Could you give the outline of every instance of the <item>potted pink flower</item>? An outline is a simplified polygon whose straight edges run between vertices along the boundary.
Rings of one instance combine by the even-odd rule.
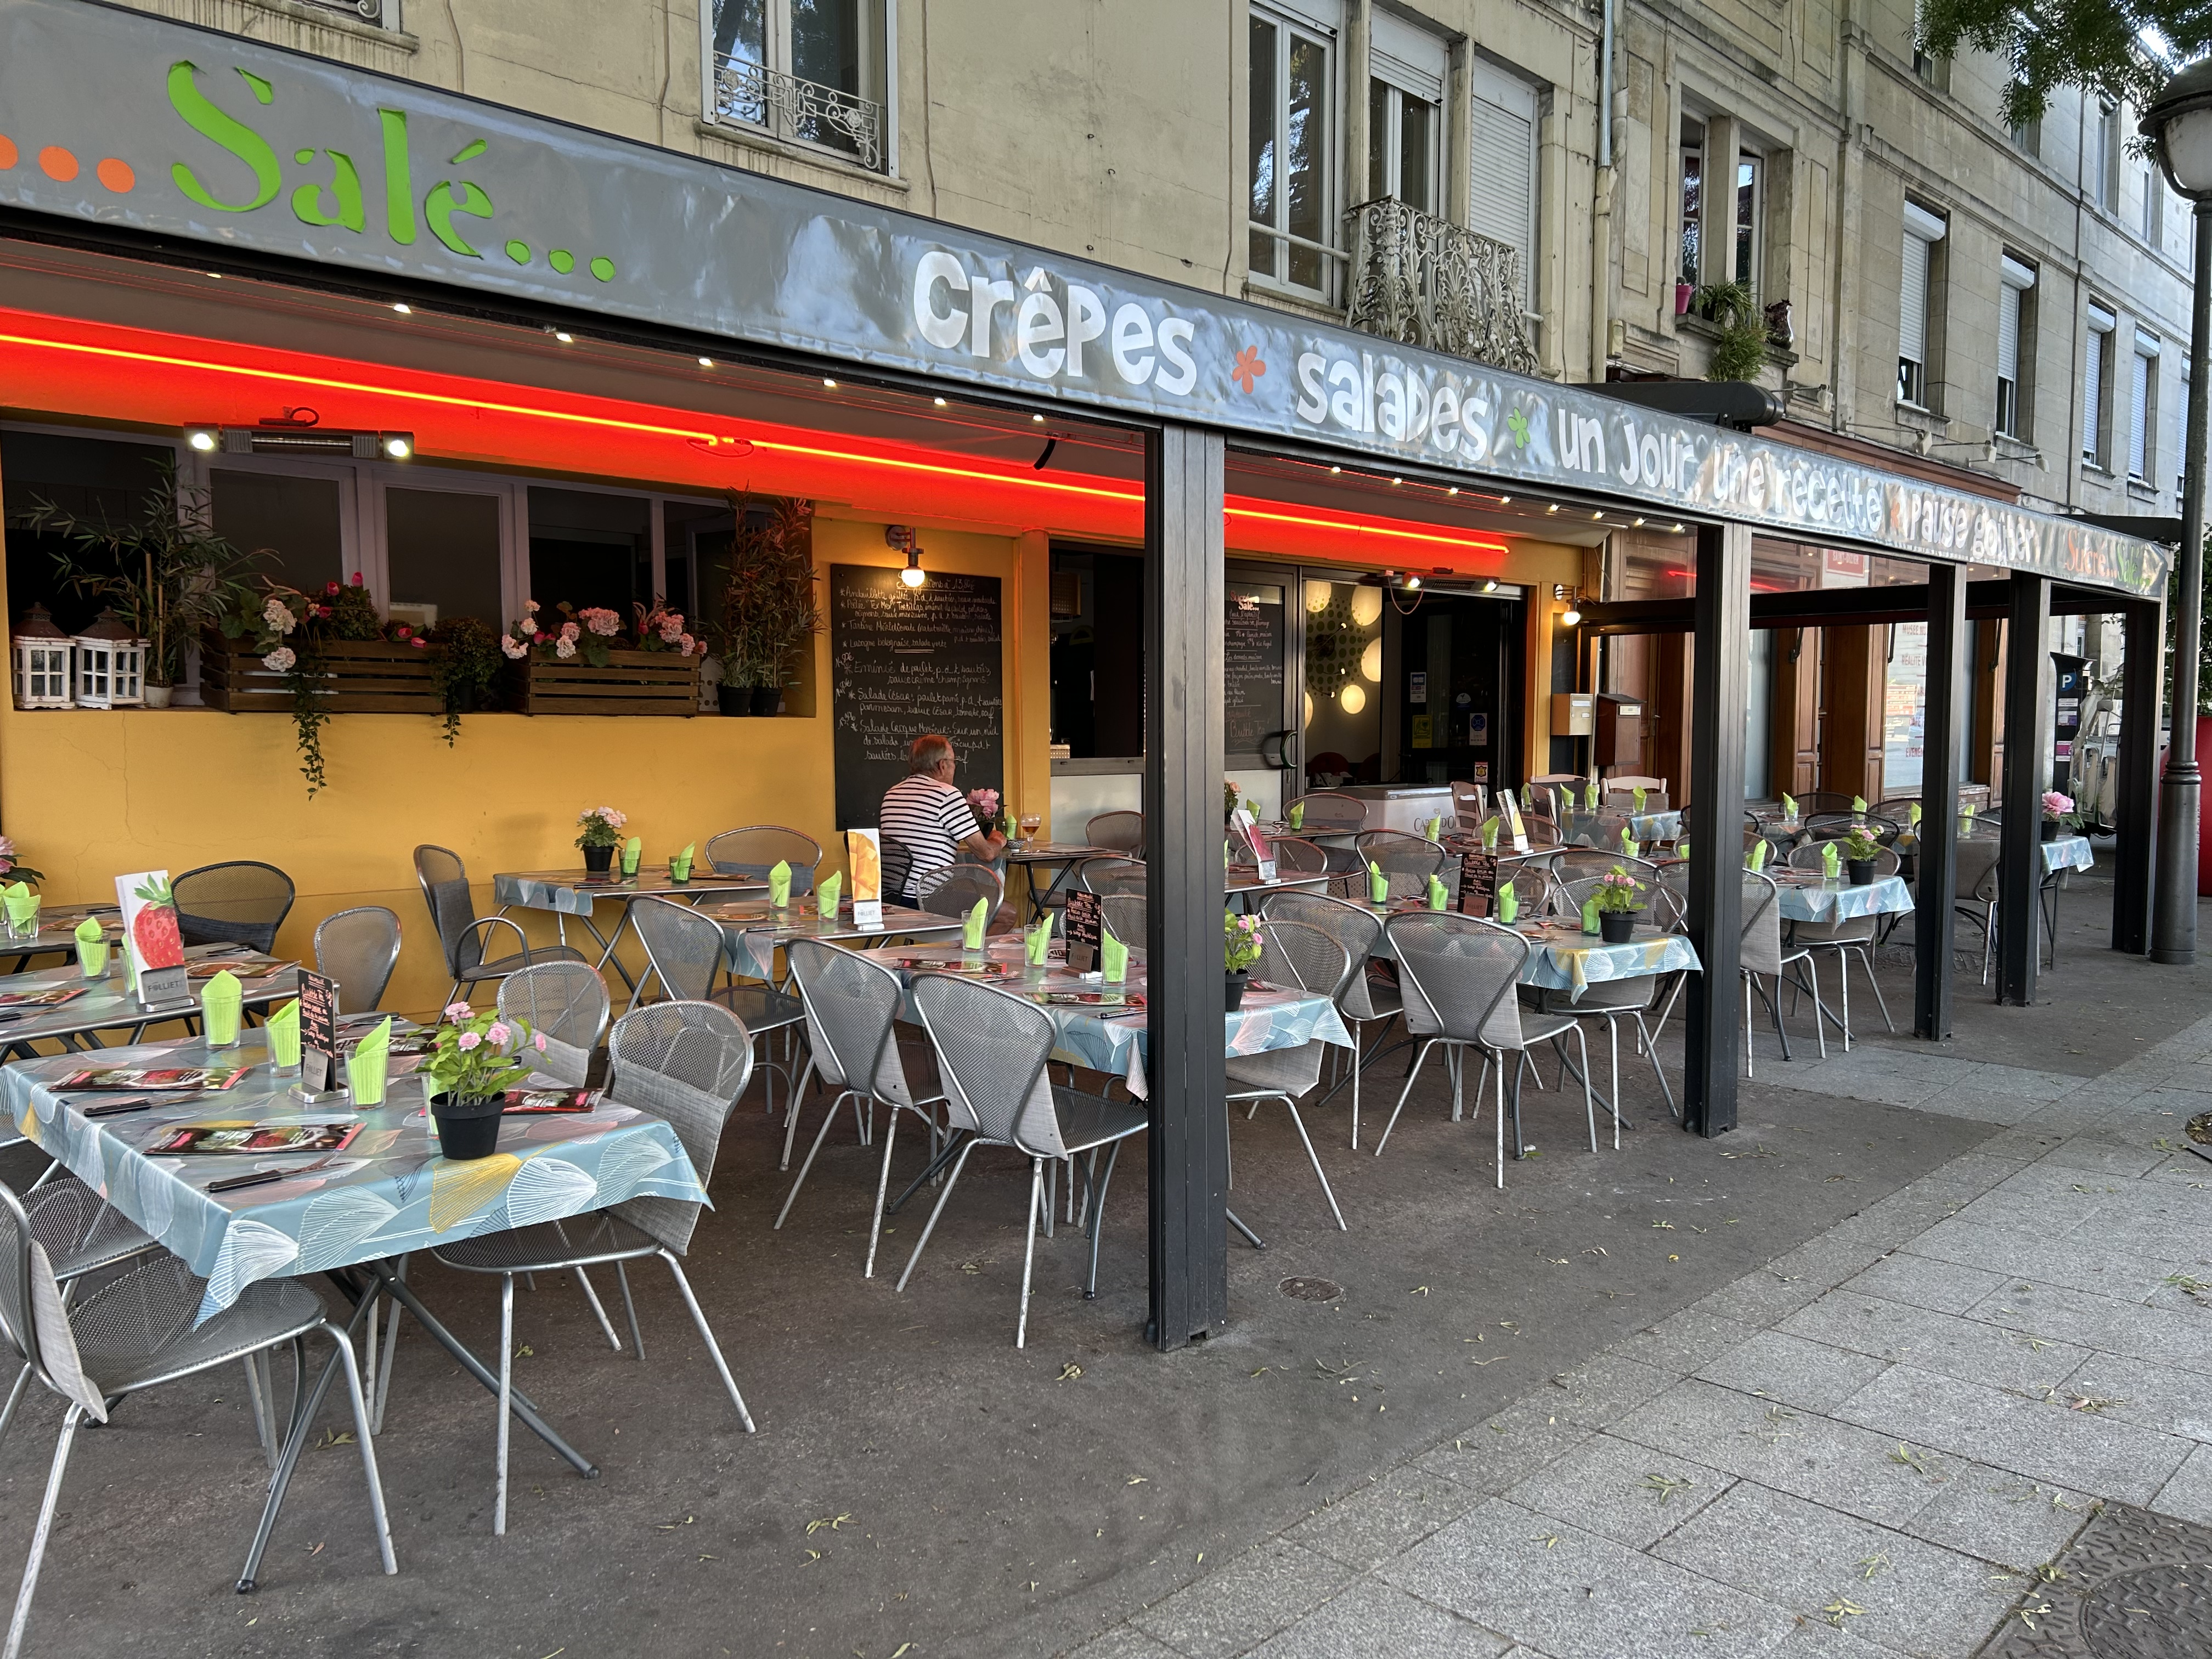
[[[2076,804],[2073,798],[2055,790],[2045,793],[2041,798],[2040,839],[2046,843],[2058,839],[2062,834],[2076,827],[2078,821],[2075,813]]]
[[[1640,912],[1637,896],[1644,890],[1623,866],[1617,866],[1601,878],[1591,896],[1598,914],[1601,938],[1607,944],[1624,944],[1632,942],[1636,917]]]
[[[1225,1012],[1236,1012],[1241,1006],[1243,994],[1249,983],[1249,969],[1262,955],[1261,917],[1224,911]]]
[[[987,833],[994,829],[1004,830],[1006,827],[1002,807],[1000,793],[994,788],[981,787],[968,792],[967,799],[979,823]]]
[[[609,805],[581,811],[577,820],[581,831],[574,844],[583,851],[587,875],[605,877],[611,870],[613,855],[622,839],[618,833],[627,822],[626,814]]]
[[[519,1086],[530,1072],[529,1054],[544,1053],[548,1040],[523,1021],[490,1011],[478,1015],[465,1000],[447,1005],[424,1071],[435,1085],[428,1104],[443,1157],[454,1162],[483,1158],[495,1152],[507,1091]]]

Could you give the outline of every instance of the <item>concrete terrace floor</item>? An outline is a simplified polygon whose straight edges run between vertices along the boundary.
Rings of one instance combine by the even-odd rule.
[[[1842,1634],[1820,1620],[1837,1561],[1885,1552],[1925,1589],[2047,1558],[2079,1516],[2043,1504],[2033,1530],[2002,1532],[1972,1487],[1877,1458],[1899,1436],[1945,1467],[1971,1457],[2052,1491],[2212,1507],[2212,1470],[2191,1462],[2176,1413],[2203,1313],[2162,1279],[2195,1243],[2173,1231],[2200,1198],[2150,1142],[2212,1102],[2189,1092],[2212,971],[2156,969],[2102,949],[2107,889],[2077,877],[2046,1006],[2000,1011],[1962,984],[1956,1039],[1943,1050],[1889,1038],[1855,994],[1863,1046],[1814,1062],[1807,1008],[1793,1066],[1765,1037],[1736,1133],[1710,1143],[1675,1131],[1648,1073],[1629,1074],[1622,1151],[1589,1152],[1578,1092],[1528,1097],[1528,1158],[1492,1186],[1492,1124],[1449,1122],[1441,1078],[1423,1080],[1383,1158],[1349,1151],[1343,1098],[1309,1117],[1352,1230],[1336,1231],[1281,1108],[1235,1121],[1237,1206],[1271,1248],[1230,1247],[1233,1322],[1220,1336],[1168,1357],[1146,1348],[1141,1148],[1123,1164],[1108,1212],[1098,1301],[1081,1300],[1079,1240],[1041,1241],[1029,1348],[1012,1348],[1026,1178],[1012,1158],[973,1161],[908,1292],[890,1288],[921,1214],[899,1216],[873,1281],[860,1277],[875,1158],[841,1128],[781,1233],[780,1133],[750,1098],[732,1118],[689,1268],[761,1429],[740,1432],[665,1273],[634,1273],[650,1363],[611,1352],[574,1288],[550,1279],[519,1299],[517,1380],[604,1471],[586,1483],[519,1431],[509,1535],[491,1537],[492,1401],[409,1328],[380,1445],[402,1575],[378,1573],[352,1447],[308,1453],[254,1597],[230,1591],[266,1479],[234,1370],[142,1396],[80,1442],[31,1629],[31,1652],[58,1655],[590,1655],[1137,1656],[1505,1652],[1534,1655],[1971,1653],[2006,1601],[1960,1589],[1936,1621],[1875,1618],[1887,1585],[1859,1581]],[[21,1560],[60,1411],[41,1397],[0,1447],[0,1560]],[[417,1288],[479,1353],[496,1341],[496,1286],[417,1260]],[[2039,1349],[2012,1345],[1983,1249],[2014,1249],[2005,1226],[2033,1233]],[[1989,1386],[2073,1382],[2136,1402],[2086,1416]],[[2087,1283],[2052,1239],[2068,1227],[2124,1279]],[[1771,1408],[1821,1424],[1820,1449],[1761,1439]],[[1910,1024],[1910,958],[1893,951],[1880,969],[1893,1013]],[[1814,1462],[1806,1480],[1743,1463],[1776,1444]],[[1344,1292],[1323,1304],[1279,1293],[1290,1276],[1328,1277]],[[1387,1114],[1395,1066],[1370,1085],[1364,1148]],[[2052,1437],[2054,1462],[2014,1472],[2006,1450]],[[1942,1434],[1899,1426],[1939,1407],[1956,1419]],[[1960,1401],[1970,1397],[2012,1424],[2001,1437]]]

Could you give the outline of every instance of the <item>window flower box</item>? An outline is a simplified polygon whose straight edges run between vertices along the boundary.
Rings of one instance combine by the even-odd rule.
[[[698,712],[700,656],[665,651],[652,652],[632,648],[607,648],[605,665],[594,665],[580,654],[572,659],[548,660],[540,650],[507,665],[507,707],[525,714],[638,715],[695,716]]]
[[[325,696],[331,714],[402,714],[442,717],[446,706],[429,650],[395,641],[330,641],[319,647],[329,666]],[[288,673],[268,667],[251,640],[229,640],[210,629],[202,639],[201,693],[206,706],[226,712],[293,714],[293,694]]]

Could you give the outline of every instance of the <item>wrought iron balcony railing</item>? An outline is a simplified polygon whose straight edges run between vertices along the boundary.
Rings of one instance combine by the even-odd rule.
[[[873,100],[764,67],[757,63],[717,54],[711,119],[720,123],[759,127],[778,137],[836,151],[872,171],[884,170],[884,106]]]
[[[1520,250],[1385,198],[1352,209],[1354,234],[1346,319],[1347,325],[1384,337],[1419,345],[1522,373],[1534,373],[1537,361],[1522,298],[1523,283]]]

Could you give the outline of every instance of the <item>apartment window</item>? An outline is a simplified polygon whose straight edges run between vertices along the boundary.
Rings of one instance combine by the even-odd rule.
[[[2132,481],[2150,486],[2154,481],[2157,379],[2160,343],[2156,337],[2137,330],[2130,368],[2130,398],[2129,477]]]
[[[2013,124],[2009,128],[2010,138],[2014,146],[2031,157],[2040,158],[2041,120],[2039,117],[2027,121]]]
[[[702,58],[708,76],[704,106],[714,123],[761,129],[778,139],[827,150],[873,171],[890,170],[892,135],[887,115],[891,80],[884,0],[705,0],[702,9]]]
[[[2025,442],[2030,434],[2026,417],[2027,398],[2023,370],[2023,339],[2029,343],[2025,361],[2032,362],[2033,295],[2037,275],[2034,268],[2006,254],[2001,258],[2001,283],[1998,300],[1996,404],[1993,428],[1997,434]]]
[[[1763,167],[1760,157],[1746,153],[1738,157],[1732,270],[1734,280],[1756,289],[1759,251],[1759,231],[1762,217]]]
[[[2106,417],[2109,368],[2116,319],[2110,310],[2093,301],[2089,304],[2082,380],[2083,401],[2081,409],[2081,454],[2085,465],[2100,470],[2107,468],[2106,437],[2109,427]]]
[[[1479,57],[1469,63],[1471,88],[1469,229],[1519,250],[1522,278],[1522,304],[1529,308],[1537,247],[1536,226],[1537,99],[1531,84]]]
[[[1934,252],[1947,233],[1945,220],[1909,201],[1904,204],[1897,396],[1899,402],[1917,407],[1932,407],[1929,370],[1931,337],[1934,334]]]
[[[2141,211],[2140,233],[2144,241],[2154,251],[2160,250],[2163,240],[2165,186],[2154,167],[2147,162],[2137,168],[2141,190]]]
[[[2188,350],[2177,352],[2178,383],[2173,401],[2175,404],[2172,434],[2172,453],[2175,458],[2172,473],[2178,505],[2186,469],[2188,453],[2188,408],[2191,394],[2191,363]]]
[[[1705,133],[1704,125],[1686,118],[1683,122],[1680,151],[1680,281],[1694,285],[1701,283],[1703,150]]]
[[[1443,134],[1442,105],[1448,52],[1443,40],[1379,9],[1370,15],[1367,198],[1395,198],[1425,213],[1438,212]]]
[[[2100,101],[2093,106],[2090,131],[2085,150],[2085,165],[2090,176],[2084,182],[2091,200],[2099,207],[2111,212],[2115,207],[2118,185],[2118,164],[2121,149],[2118,106]]]
[[[1253,8],[1249,20],[1249,267],[1252,276],[1329,299],[1334,289],[1334,218],[1330,159],[1335,143],[1334,32],[1310,17]]]
[[[339,11],[352,20],[396,31],[401,28],[400,0],[305,0],[312,9]]]

